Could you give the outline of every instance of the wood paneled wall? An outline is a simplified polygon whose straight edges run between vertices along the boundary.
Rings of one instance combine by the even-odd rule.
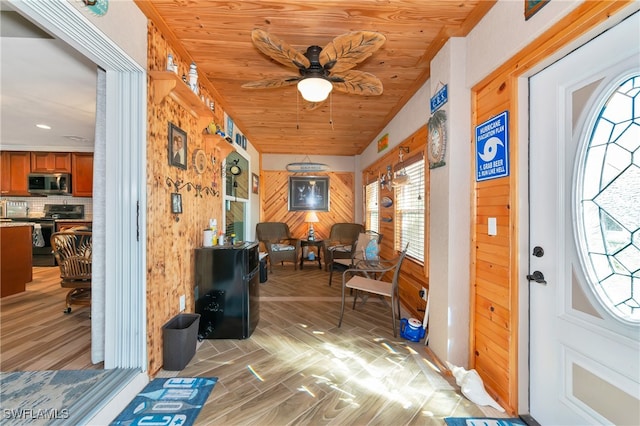
[[[505,110],[509,111],[510,162],[512,166],[510,176],[478,183],[474,182],[471,268],[471,297],[470,366],[478,371],[489,393],[512,414],[517,412],[518,402],[518,355],[519,297],[518,286],[522,275],[528,273],[518,269],[518,254],[519,238],[527,238],[527,229],[518,229],[519,220],[518,201],[521,197],[526,197],[526,188],[519,187],[517,163],[520,155],[526,155],[527,146],[518,146],[519,134],[517,125],[518,113],[527,114],[527,111],[517,111],[518,101],[517,82],[519,77],[564,46],[614,14],[630,2],[584,2],[484,80],[472,89],[472,128]],[[488,217],[497,217],[497,236],[488,236]]]
[[[287,223],[294,237],[306,237],[308,230],[308,224],[304,222],[306,211],[288,211],[288,188],[289,176],[295,175],[286,171],[261,171],[261,189],[260,193],[261,203],[261,222],[283,222]],[[295,176],[329,176],[329,212],[316,212],[320,222],[314,225],[315,234],[317,239],[328,238],[332,224],[343,222],[353,222],[355,218],[355,202],[354,197],[355,185],[354,172],[323,172],[321,173],[296,173]]]
[[[163,366],[162,351],[163,345],[162,326],[179,312],[179,296],[186,295],[186,312],[193,312],[195,308],[193,293],[194,283],[194,249],[202,245],[203,230],[208,226],[209,218],[216,218],[221,228],[222,197],[203,194],[199,197],[194,189],[183,188],[179,191],[182,196],[182,214],[172,215],[170,205],[170,197],[175,188],[167,185],[167,178],[177,181],[210,187],[215,184],[218,190],[223,190],[220,174],[221,152],[204,140],[203,129],[198,126],[197,118],[167,95],[161,103],[154,103],[154,86],[149,78],[147,118],[147,264],[147,325],[148,367],[151,376]],[[150,23],[148,30],[148,66],[150,70],[165,70],[167,53],[173,52],[175,61],[179,64],[179,75],[188,73],[189,62],[179,57],[154,25]],[[168,133],[169,121],[187,132],[187,170],[170,166],[168,155]],[[216,166],[210,161],[204,174],[198,174],[193,167],[193,153],[198,148],[203,149],[211,160],[215,156]],[[223,111],[217,108],[215,122],[222,123]]]
[[[429,250],[428,245],[429,237],[428,233],[429,225],[429,203],[425,202],[425,248],[425,260],[424,264],[408,257],[403,263],[399,286],[400,299],[405,308],[416,318],[423,319],[426,304],[421,298],[419,294],[422,287],[429,288],[429,277],[428,268]],[[387,172],[387,168],[390,164],[393,170],[399,161],[399,146],[408,147],[410,152],[404,155],[405,161],[417,155],[423,155],[426,160],[427,125],[420,128],[396,147],[390,148],[388,153],[374,163],[363,170],[363,182],[366,183]],[[391,222],[380,221],[379,226],[379,232],[383,234],[383,238],[381,246],[381,257],[392,258],[397,254],[395,248],[395,211],[394,207],[384,208],[379,202],[380,210],[379,217],[391,217]],[[425,161],[425,187],[424,200],[429,200],[429,176],[428,161]],[[379,192],[380,199],[386,195],[395,201],[394,190],[383,188]]]

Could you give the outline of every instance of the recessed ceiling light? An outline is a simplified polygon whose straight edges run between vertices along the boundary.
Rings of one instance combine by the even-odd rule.
[[[50,130],[51,128],[51,127],[45,124],[36,124],[36,128],[37,127],[41,129],[43,129]]]

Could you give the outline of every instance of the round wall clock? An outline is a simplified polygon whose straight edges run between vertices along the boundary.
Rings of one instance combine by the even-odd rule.
[[[193,159],[194,167],[197,173],[200,174],[204,173],[206,169],[207,165],[207,157],[205,153],[202,149],[196,149],[193,155]]]
[[[445,165],[446,133],[446,113],[441,110],[435,112],[428,122],[428,153],[430,168],[435,168]]]
[[[241,170],[239,166],[235,165],[233,165],[230,167],[230,171],[232,175],[237,176],[241,174]]]

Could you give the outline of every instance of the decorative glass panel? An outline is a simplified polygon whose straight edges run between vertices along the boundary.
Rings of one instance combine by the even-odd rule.
[[[626,322],[640,324],[640,98],[640,75],[626,80],[611,93],[599,112],[589,136],[584,154],[580,161],[577,183],[577,198],[578,248],[592,289],[603,305],[613,316]]]

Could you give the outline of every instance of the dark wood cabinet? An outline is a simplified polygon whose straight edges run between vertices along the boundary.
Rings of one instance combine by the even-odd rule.
[[[0,186],[2,195],[5,196],[9,195],[16,196],[29,196],[28,187],[28,175],[30,172],[30,153],[19,151],[3,151],[0,155],[1,173],[1,182]]]
[[[72,153],[71,156],[72,160],[71,167],[72,195],[78,197],[92,197],[93,183],[93,153]]]
[[[67,152],[31,152],[31,172],[36,173],[71,173],[71,154]]]
[[[3,297],[18,293],[25,292],[25,284],[32,281],[32,228],[29,223],[22,225],[4,225],[0,227],[0,296]]]

